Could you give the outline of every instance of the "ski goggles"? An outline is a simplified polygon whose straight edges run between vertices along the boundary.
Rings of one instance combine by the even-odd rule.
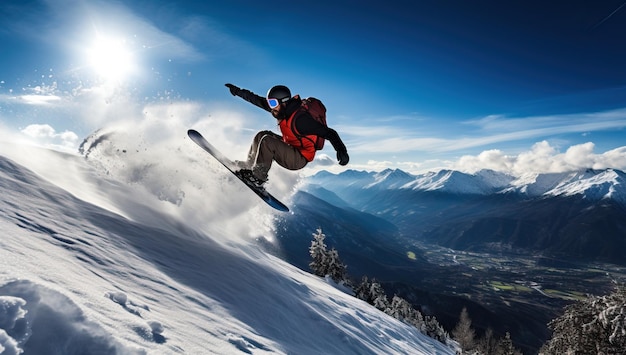
[[[285,98],[281,100],[273,98],[267,98],[267,102],[271,110],[279,106],[281,103],[289,100],[289,98]]]

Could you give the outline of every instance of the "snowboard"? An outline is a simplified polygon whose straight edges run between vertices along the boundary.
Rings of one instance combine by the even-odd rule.
[[[248,183],[235,174],[235,164],[212,145],[197,131],[189,128],[188,135],[193,141],[217,160],[229,171],[235,176],[258,196],[270,206],[280,211],[288,212],[289,208],[273,196],[263,188],[259,188]]]

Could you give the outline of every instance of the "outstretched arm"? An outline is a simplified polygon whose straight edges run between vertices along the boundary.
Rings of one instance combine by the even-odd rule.
[[[272,112],[265,98],[254,93],[246,89],[242,89],[232,84],[228,83],[224,85],[229,88],[230,91],[233,96],[238,96],[247,101],[269,112]]]
[[[328,139],[337,153],[337,160],[341,166],[347,165],[349,161],[349,157],[346,146],[344,144],[336,131],[332,129],[328,128],[329,133],[327,134],[326,139]]]
[[[346,165],[349,161],[349,156],[345,145],[338,134],[335,130],[323,125],[317,121],[316,121],[307,113],[302,113],[296,117],[295,124],[296,130],[302,135],[316,135],[326,139],[330,142],[337,153],[337,159],[340,165]]]

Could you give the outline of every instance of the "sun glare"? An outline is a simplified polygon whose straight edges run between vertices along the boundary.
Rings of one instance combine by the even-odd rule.
[[[91,67],[100,78],[106,81],[122,81],[135,70],[135,59],[132,52],[128,47],[126,41],[119,39],[99,37],[88,50],[88,60]]]

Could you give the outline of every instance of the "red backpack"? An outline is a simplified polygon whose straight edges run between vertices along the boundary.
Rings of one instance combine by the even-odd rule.
[[[313,97],[309,97],[302,100],[302,108],[308,112],[315,120],[319,122],[325,126],[327,126],[326,115],[326,109],[323,103],[318,99]],[[320,150],[324,147],[325,139],[321,137],[317,136],[316,140],[314,143],[316,150]]]

